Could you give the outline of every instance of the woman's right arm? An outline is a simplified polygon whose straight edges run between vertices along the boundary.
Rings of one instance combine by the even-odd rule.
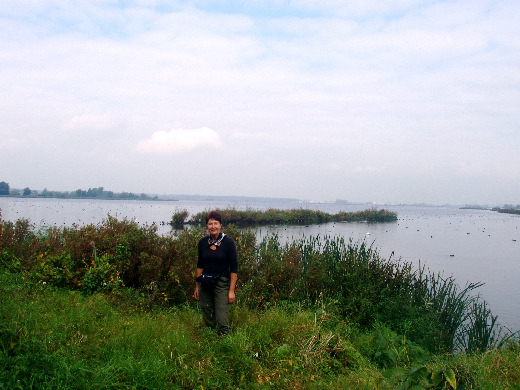
[[[198,300],[200,299],[199,291],[200,289],[200,283],[196,281],[194,296],[195,299]],[[196,278],[197,278],[202,275],[203,271],[203,269],[201,268],[196,268]]]
[[[201,258],[202,254],[201,241],[199,241],[198,246],[198,255],[196,273],[195,277],[197,278],[202,275],[203,271]],[[195,284],[195,291],[193,297],[197,300],[201,299],[200,298],[199,292],[200,288],[200,283],[196,281]]]

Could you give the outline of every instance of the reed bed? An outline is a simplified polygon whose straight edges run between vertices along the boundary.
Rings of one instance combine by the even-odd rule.
[[[336,214],[330,214],[319,210],[301,209],[294,209],[284,210],[271,208],[264,211],[251,209],[241,210],[231,208],[217,210],[222,216],[223,224],[234,224],[239,226],[256,225],[299,224],[318,224],[330,222],[392,222],[397,220],[397,214],[385,209],[371,209],[355,212],[349,212],[341,211]],[[172,215],[172,225],[182,217],[184,216],[184,222],[188,224],[205,225],[205,217],[208,211],[200,212],[196,214],[188,221],[187,210],[179,210]]]
[[[516,208],[517,209],[510,209],[512,208],[507,209],[503,209],[499,208],[497,209],[493,209],[500,213],[515,214],[520,214],[520,209]]]

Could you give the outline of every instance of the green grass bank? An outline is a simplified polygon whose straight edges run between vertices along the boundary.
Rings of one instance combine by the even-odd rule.
[[[5,389],[362,389],[518,389],[520,378],[520,344],[512,341],[500,349],[466,355],[432,354],[412,342],[408,338],[380,325],[364,330],[357,325],[328,311],[328,306],[308,310],[299,305],[277,304],[263,310],[252,310],[242,303],[235,306],[231,315],[235,330],[231,335],[220,338],[203,327],[198,311],[189,305],[177,307],[149,307],[146,299],[135,292],[97,293],[90,295],[29,281],[20,275],[1,272],[0,277],[0,388]]]

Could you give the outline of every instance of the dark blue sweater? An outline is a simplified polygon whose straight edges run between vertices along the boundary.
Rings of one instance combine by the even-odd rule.
[[[226,272],[233,273],[237,273],[238,269],[238,263],[236,245],[232,238],[226,235],[221,242],[219,247],[218,245],[215,250],[210,249],[210,245],[207,240],[211,237],[207,236],[201,239],[198,244],[198,255],[197,268],[202,268],[205,272],[212,273],[222,273]]]

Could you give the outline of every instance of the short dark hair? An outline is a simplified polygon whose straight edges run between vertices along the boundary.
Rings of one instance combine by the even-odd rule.
[[[206,224],[209,222],[210,218],[211,219],[215,220],[222,224],[222,219],[221,214],[216,211],[211,211],[205,216]]]

